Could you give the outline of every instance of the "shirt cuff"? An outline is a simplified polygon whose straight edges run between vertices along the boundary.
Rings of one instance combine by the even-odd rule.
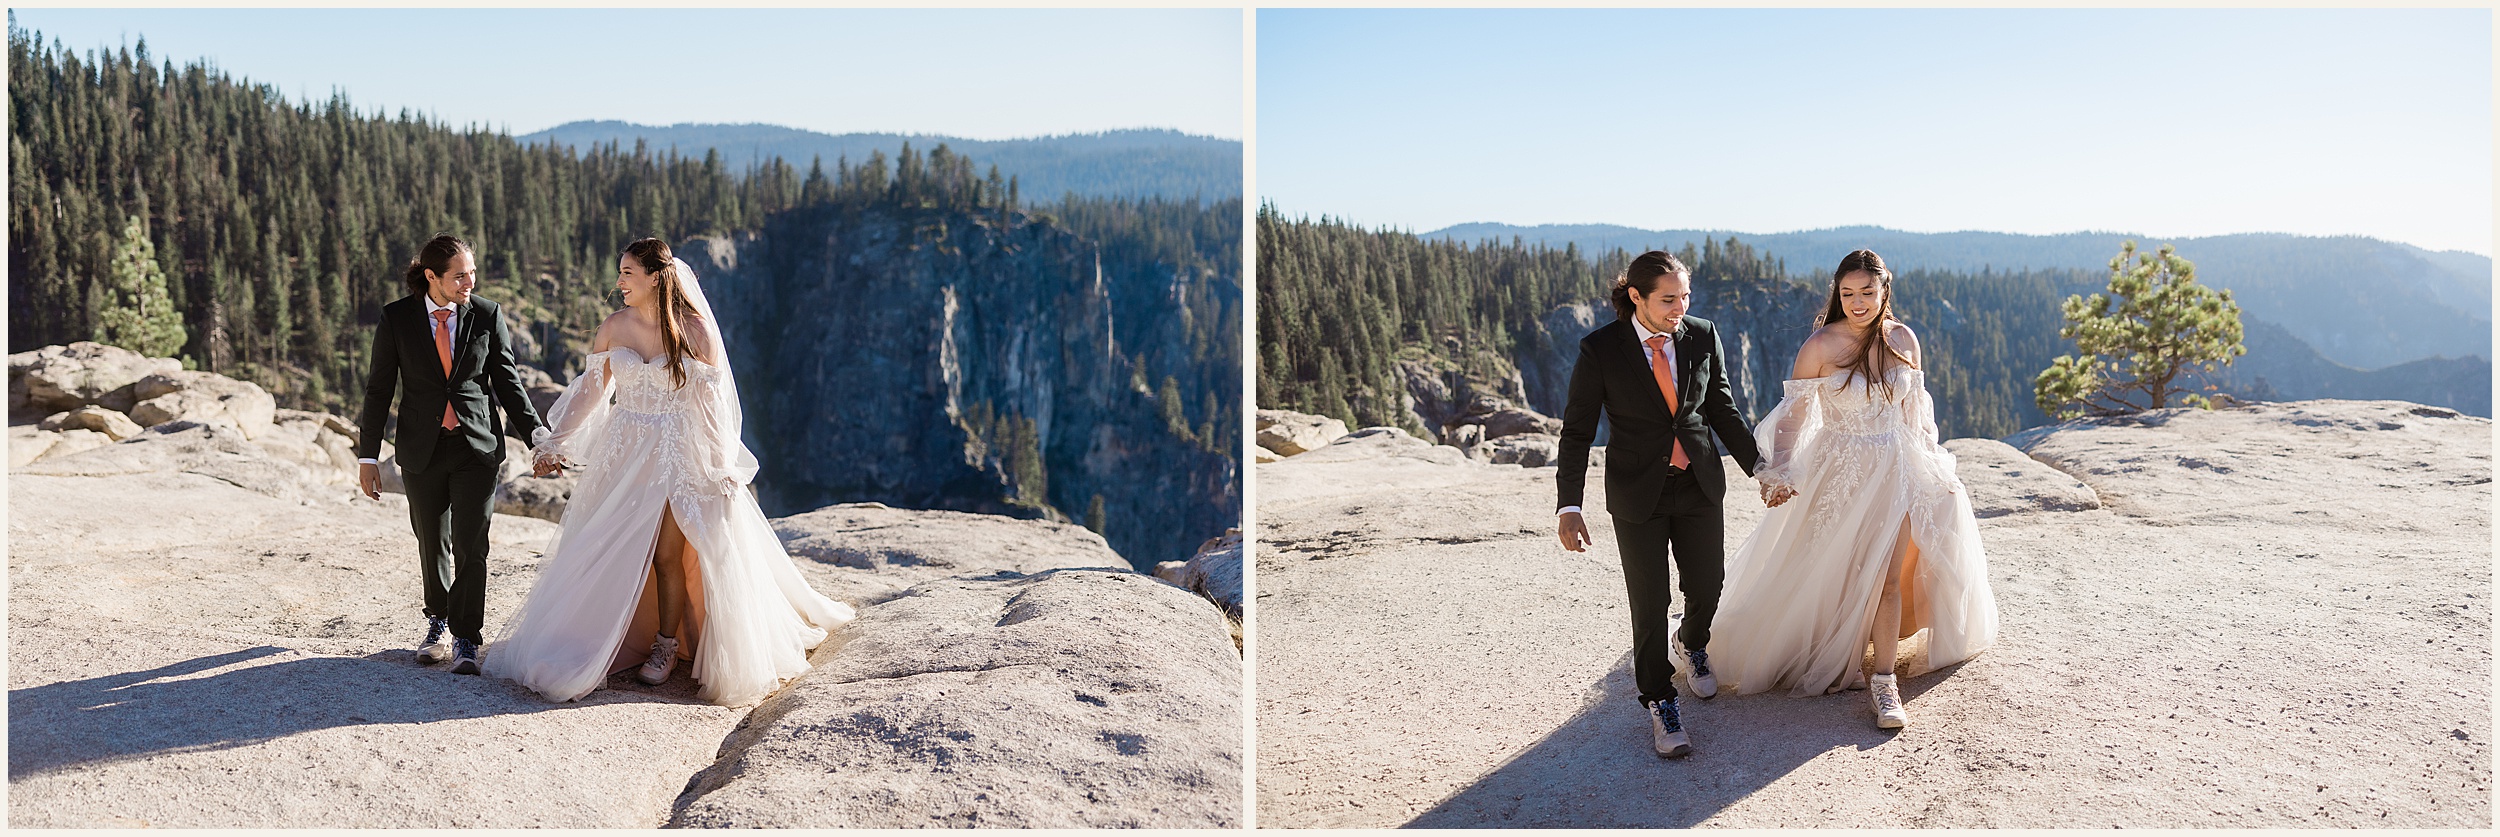
[[[378,465],[378,460],[374,458],[359,458],[358,461],[361,464],[373,464]]]
[[[1582,506],[1572,505],[1574,506],[1568,506],[1558,509],[1556,513],[1558,517],[1564,514],[1582,513]]]

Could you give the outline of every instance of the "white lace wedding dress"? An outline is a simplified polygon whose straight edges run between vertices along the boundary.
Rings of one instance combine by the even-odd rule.
[[[1841,689],[1866,657],[1885,568],[1905,534],[1918,546],[1918,560],[1905,569],[1898,674],[1913,675],[1968,659],[1991,645],[1998,623],[1973,511],[1955,471],[1955,458],[1939,444],[1933,403],[1924,388],[1923,371],[1904,365],[1889,371],[1890,397],[1857,374],[1785,381],[1783,401],[1757,425],[1760,482],[1793,487],[1796,496],[1768,513],[1730,558],[1709,646],[1711,665],[1722,686],[1744,695],[1783,687],[1799,697]]]
[[[586,368],[548,412],[548,434],[535,446],[584,466],[533,589],[484,654],[484,673],[521,682],[552,700],[573,700],[604,684],[609,675],[645,661],[656,631],[656,574],[651,568],[662,514],[673,510],[685,538],[689,603],[678,656],[691,660],[701,699],[728,707],[751,704],[808,668],[807,654],[854,611],[815,592],[798,573],[747,487],[758,467],[738,436],[734,389],[725,370],[689,357],[682,360],[687,383],[678,389],[662,360],[646,360],[628,348],[592,354]]]

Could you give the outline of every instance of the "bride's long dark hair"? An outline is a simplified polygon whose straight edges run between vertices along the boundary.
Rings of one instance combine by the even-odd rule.
[[[1870,328],[1860,333],[1847,361],[1839,364],[1837,368],[1849,374],[1843,385],[1862,375],[1888,399],[1891,394],[1887,373],[1895,366],[1907,363],[1883,338],[1887,323],[1898,322],[1893,311],[1893,276],[1879,255],[1869,249],[1858,249],[1848,254],[1833,272],[1826,309],[1814,324],[1819,328],[1827,323],[1847,323],[1840,296],[1840,284],[1843,277],[1861,271],[1871,274],[1879,291],[1881,306],[1877,319]]]
[[[683,389],[686,379],[682,358],[691,354],[681,319],[692,315],[694,310],[680,283],[682,278],[674,268],[672,249],[659,238],[644,238],[631,242],[623,252],[632,257],[654,278],[654,287],[658,301],[659,324],[666,361],[665,367],[670,373],[677,388]]]

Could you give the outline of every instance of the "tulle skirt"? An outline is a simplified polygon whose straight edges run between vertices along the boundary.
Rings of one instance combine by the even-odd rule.
[[[1819,695],[1843,686],[1865,658],[1886,567],[1912,543],[1917,546],[1915,561],[1903,567],[1901,636],[1905,639],[1896,673],[1914,675],[1966,660],[1992,644],[1998,623],[1975,519],[1966,493],[1952,477],[1952,457],[1903,431],[1868,436],[1824,431],[1798,457],[1797,496],[1768,512],[1758,527],[1729,558],[1721,603],[1711,629],[1710,661],[1721,686],[1741,695],[1785,688],[1795,696]]]
[[[563,513],[560,533],[549,543],[536,585],[483,654],[484,673],[522,683],[553,701],[573,701],[603,684],[609,675],[645,661],[657,630],[657,574],[653,566],[662,514],[674,514],[687,543],[683,558],[689,596],[677,654],[690,662],[703,701],[730,706],[753,704],[808,667],[807,654],[835,627],[853,617],[852,608],[819,595],[801,578],[749,490],[691,482],[673,435],[684,431],[682,414],[648,414],[614,410]]]

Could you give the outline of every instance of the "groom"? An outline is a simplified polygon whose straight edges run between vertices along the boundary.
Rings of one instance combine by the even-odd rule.
[[[1692,751],[1677,710],[1673,678],[1677,657],[1686,660],[1688,685],[1704,700],[1716,693],[1705,652],[1723,578],[1725,472],[1711,438],[1713,433],[1750,475],[1758,456],[1750,428],[1734,408],[1720,343],[1712,322],[1685,314],[1692,297],[1689,269],[1663,250],[1637,256],[1610,293],[1619,318],[1582,338],[1565,408],[1557,476],[1560,537],[1565,548],[1577,553],[1593,542],[1581,512],[1589,450],[1602,412],[1613,428],[1605,465],[1606,498],[1614,522],[1633,623],[1635,672],[1640,698],[1651,714],[1654,750],[1662,757],[1679,757]],[[1680,578],[1685,607],[1681,636],[1674,636],[1669,570]]]
[[[419,648],[420,659],[438,662],[450,656],[455,674],[478,674],[477,648],[481,644],[490,522],[507,434],[529,439],[542,422],[522,388],[510,349],[510,335],[495,303],[471,295],[477,280],[474,252],[467,243],[446,233],[429,241],[403,275],[411,295],[385,305],[375,329],[357,448],[361,488],[368,497],[379,498],[379,448],[395,389],[401,395],[396,450],[418,546],[428,628]],[[446,628],[454,639],[454,649],[442,647]]]

